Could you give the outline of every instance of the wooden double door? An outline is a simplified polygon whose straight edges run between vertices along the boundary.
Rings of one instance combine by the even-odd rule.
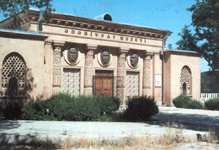
[[[96,97],[98,95],[113,96],[113,71],[108,71],[96,70],[95,73],[94,81],[95,83],[95,89],[94,93]]]

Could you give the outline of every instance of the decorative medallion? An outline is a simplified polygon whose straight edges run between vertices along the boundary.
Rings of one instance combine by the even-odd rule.
[[[80,52],[78,48],[71,46],[67,47],[67,48],[64,52],[64,57],[66,62],[71,65],[76,65],[80,60]]]
[[[128,63],[131,68],[136,68],[140,65],[139,64],[140,59],[138,53],[134,51],[133,51],[129,53],[128,58]]]
[[[110,65],[112,61],[112,55],[110,51],[106,49],[101,49],[98,54],[98,61],[101,65],[105,67],[110,66]]]

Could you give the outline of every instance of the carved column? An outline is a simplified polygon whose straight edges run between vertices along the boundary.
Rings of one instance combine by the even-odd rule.
[[[142,92],[143,96],[152,96],[151,94],[152,92],[151,89],[152,91],[151,87],[151,83],[152,77],[151,79],[152,67],[152,57],[153,53],[147,53],[145,50],[143,53],[144,56],[143,61],[143,90]]]
[[[117,76],[120,76],[117,79],[117,97],[120,99],[121,103],[120,105],[125,105],[125,99],[124,90],[125,88],[124,83],[126,75],[125,65],[126,61],[126,55],[129,51],[129,49],[126,49],[120,48],[118,52],[118,59],[117,64],[118,62],[117,69]]]
[[[92,95],[92,85],[93,69],[93,60],[94,52],[97,48],[97,46],[95,45],[87,45],[87,48],[85,56],[85,60],[84,75],[84,94],[87,95]]]
[[[53,95],[58,94],[60,91],[61,93],[61,50],[64,45],[64,42],[54,42],[53,60]]]

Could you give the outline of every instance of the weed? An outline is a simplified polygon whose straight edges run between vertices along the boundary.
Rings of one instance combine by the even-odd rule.
[[[63,131],[62,135],[67,135],[67,131],[65,131],[67,130]]]
[[[180,125],[180,126],[173,122],[171,125],[169,121],[167,122],[163,125],[167,127],[165,132],[160,138],[158,141],[158,143],[168,145],[170,144],[183,142],[185,141],[185,137],[183,135],[183,129],[184,129],[183,125]],[[177,129],[174,128],[179,128]]]

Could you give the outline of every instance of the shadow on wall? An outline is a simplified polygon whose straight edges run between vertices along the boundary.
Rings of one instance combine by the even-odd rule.
[[[24,86],[16,86],[20,84],[17,79],[16,85],[15,83],[13,87],[13,85],[9,87],[9,82],[11,78],[14,78],[14,75],[11,75],[13,76],[9,78],[8,82],[8,86],[6,86],[5,90],[0,91],[0,95],[1,95],[0,99],[3,100],[10,100],[15,101],[19,103],[19,105],[23,106],[26,102],[32,102],[36,100],[41,100],[43,99],[43,95],[39,95],[35,97],[33,94],[34,88],[38,87],[37,86],[37,84],[34,84],[34,79],[32,71],[32,69],[28,68],[26,69],[25,70],[25,74],[24,79],[25,77],[25,82]]]

